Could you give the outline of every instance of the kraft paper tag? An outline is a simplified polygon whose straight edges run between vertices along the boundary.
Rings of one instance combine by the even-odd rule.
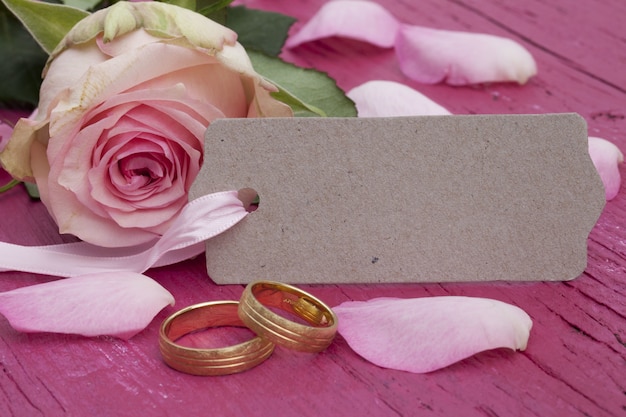
[[[379,283],[402,282],[570,280],[584,272],[587,260],[587,237],[606,203],[602,183],[588,155],[586,123],[576,114],[553,115],[500,115],[376,118],[221,119],[214,122],[207,131],[204,166],[192,189],[192,198],[217,191],[252,188],[260,195],[259,207],[236,226],[206,243],[207,272],[216,283],[245,283],[260,279],[296,283]]]

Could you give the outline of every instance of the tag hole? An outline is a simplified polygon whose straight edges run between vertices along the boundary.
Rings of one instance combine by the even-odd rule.
[[[243,188],[238,191],[238,199],[242,202],[245,209],[249,213],[253,212],[257,210],[259,206],[259,201],[260,199],[258,194],[255,189],[249,188]]]

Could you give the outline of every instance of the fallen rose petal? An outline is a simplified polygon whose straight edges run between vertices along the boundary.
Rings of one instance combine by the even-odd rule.
[[[589,154],[604,184],[606,200],[608,201],[612,199],[618,194],[621,184],[621,178],[618,165],[624,161],[624,156],[617,146],[610,142],[604,139],[595,137],[589,137]]]
[[[145,328],[159,311],[167,305],[174,303],[173,296],[151,278],[141,274],[130,272],[107,272],[74,277],[21,288],[0,294],[0,311],[16,330],[26,332],[50,332],[76,334],[87,336],[110,335],[128,339]]]
[[[410,299],[378,298],[363,302],[345,302],[333,309],[338,317],[338,331],[358,354],[378,366],[418,373],[430,372],[444,367],[483,351],[503,347],[522,350],[526,348],[532,322],[529,316],[519,308],[499,301],[481,298],[447,296]]]
[[[370,81],[354,88],[347,93],[348,97],[355,102],[358,112],[358,117],[383,117],[406,116],[429,115],[450,115],[449,111],[427,97],[415,90],[405,85],[395,82],[378,80],[376,81]]]
[[[395,45],[401,71],[410,78],[419,82],[430,84],[445,82],[452,85],[461,85],[491,82],[505,82],[512,81],[523,84],[537,72],[536,64],[530,53],[518,43],[510,39],[484,34],[439,30],[417,26],[401,25]]]
[[[304,43],[333,36],[344,37],[366,42],[384,48],[393,47],[399,26],[399,22],[383,7],[376,3],[365,1],[357,1],[348,0],[329,2],[323,5],[319,10],[297,33],[289,37],[285,45],[289,49]]]

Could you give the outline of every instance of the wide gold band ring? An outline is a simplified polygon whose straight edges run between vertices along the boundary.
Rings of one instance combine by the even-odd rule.
[[[274,344],[267,340],[257,337],[239,344],[222,348],[206,349],[190,348],[176,343],[176,341],[185,335],[196,331],[214,327],[225,326],[246,327],[237,314],[238,302],[234,301],[218,301],[201,303],[187,307],[169,316],[161,325],[160,332],[159,347],[165,362],[171,367],[179,371],[195,375],[226,375],[244,371],[261,363],[270,356],[274,349]]]
[[[238,314],[244,324],[258,335],[263,338],[291,349],[306,352],[319,352],[327,348],[332,341],[337,331],[337,316],[326,304],[313,296],[293,286],[277,282],[263,281],[257,281],[249,284],[245,289],[239,303]],[[289,320],[269,309],[273,307],[283,310],[300,318],[310,325],[302,324]]]

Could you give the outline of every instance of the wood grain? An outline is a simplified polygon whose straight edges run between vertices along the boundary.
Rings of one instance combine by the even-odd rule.
[[[379,368],[358,357],[340,336],[327,351],[316,355],[294,353],[280,348],[265,364],[240,375],[212,378],[188,376],[169,369],[160,359],[157,342],[158,325],[174,308],[164,309],[147,329],[129,341],[50,334],[23,334],[13,331],[4,318],[0,318],[0,416],[197,416],[201,415],[240,416],[415,416],[624,416],[626,408],[626,196],[624,185],[617,198],[608,203],[589,239],[589,264],[584,274],[569,283],[516,283],[302,286],[332,306],[349,299],[362,300],[382,296],[413,297],[444,295],[463,295],[489,297],[517,305],[527,311],[535,322],[527,350],[521,354],[499,349],[482,353],[445,369],[424,376]],[[591,135],[607,138],[626,151],[624,104],[626,97],[626,30],[623,25],[626,3],[621,0],[592,1],[440,0],[378,0],[405,22],[440,28],[483,32],[511,37],[526,46],[538,61],[539,74],[524,86],[497,84],[473,87],[423,86],[406,79],[400,72],[393,51],[379,49],[350,40],[333,39],[305,45],[284,53],[285,59],[326,71],[346,90],[370,79],[390,79],[412,86],[457,114],[577,112],[586,119]],[[0,240],[36,245],[63,242],[42,205],[29,200],[21,189],[0,195]],[[201,301],[239,298],[243,286],[217,286],[206,276],[202,257],[179,264],[147,272],[175,295],[178,308]],[[249,6],[284,12],[303,20],[311,16],[323,0],[250,0]],[[1,273],[0,291],[52,279],[19,273]],[[8,178],[0,172],[1,182]]]

